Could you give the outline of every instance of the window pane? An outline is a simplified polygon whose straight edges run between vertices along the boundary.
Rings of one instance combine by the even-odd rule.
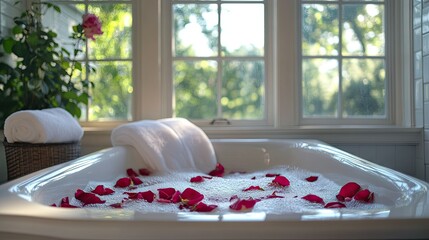
[[[217,54],[218,46],[218,15],[217,4],[175,4],[173,7],[173,39],[174,41],[173,56],[214,56]]]
[[[264,65],[263,61],[226,61],[223,66],[223,83],[221,103],[222,107],[223,117],[231,119],[262,119],[264,116],[265,91],[264,80]]]
[[[89,120],[92,121],[119,120],[131,120],[131,101],[133,89],[132,86],[132,65],[130,61],[124,62],[97,62],[95,65],[96,69],[96,73],[91,73],[90,80],[94,82],[95,86],[92,92],[92,99],[89,110]]]
[[[97,36],[95,41],[89,40],[89,58],[92,59],[118,58],[127,59],[131,57],[132,50],[131,46],[132,32],[132,12],[130,4],[95,4],[93,5],[89,5],[88,12],[96,14],[102,23],[102,27],[103,35]]]
[[[303,111],[304,117],[337,117],[338,109],[338,92],[339,90],[338,61],[331,59],[304,59],[302,63],[303,80],[302,83]]]
[[[240,56],[262,56],[264,53],[264,4],[221,4],[221,33],[222,55],[231,56],[229,55]]]
[[[370,59],[352,59],[343,61],[343,109],[345,117],[362,116],[370,117],[385,116],[385,71],[384,60]]]
[[[57,39],[59,44],[72,54],[75,47],[75,40],[71,40],[69,37],[71,36],[73,26],[78,24],[82,22],[82,17],[84,13],[85,6],[82,4],[73,4],[57,3],[53,3],[61,7],[61,13],[56,12],[53,8],[49,9],[47,13],[44,15],[42,20],[44,25],[45,26],[51,29],[58,34]],[[77,57],[77,59],[82,59],[86,49],[83,45],[80,49],[83,51]]]
[[[320,55],[339,55],[339,30],[338,9],[338,5],[330,4],[302,4],[302,54],[307,56],[311,55],[315,56]]]
[[[384,10],[383,5],[369,4],[354,4],[350,5],[345,5],[343,13],[343,25],[342,23],[343,31],[343,55],[363,55],[380,56],[384,55]]]
[[[217,115],[217,86],[216,81],[217,65],[215,61],[176,61],[173,65],[173,76],[175,95],[175,107],[174,111],[176,117],[183,117],[193,119],[214,119]]]

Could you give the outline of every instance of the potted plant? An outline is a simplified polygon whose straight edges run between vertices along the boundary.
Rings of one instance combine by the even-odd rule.
[[[0,55],[4,59],[0,61],[0,129],[3,128],[5,119],[14,112],[27,109],[42,109],[56,107],[62,107],[78,119],[81,115],[80,105],[88,105],[89,95],[89,89],[93,84],[87,80],[79,78],[74,78],[75,71],[82,71],[82,64],[75,59],[81,51],[81,45],[88,39],[94,39],[94,35],[102,34],[100,21],[94,14],[84,14],[82,23],[73,27],[73,31],[70,37],[74,42],[74,49],[71,53],[59,44],[57,38],[57,33],[44,27],[42,23],[42,16],[50,9],[61,14],[61,9],[57,5],[47,2],[36,1],[19,16],[14,18],[15,25],[11,28],[12,34],[1,38],[0,43],[4,51]],[[13,58],[17,61],[10,61],[4,60]]]
[[[61,10],[57,5],[47,2],[34,1],[20,16],[14,18],[15,25],[11,28],[11,35],[1,37],[0,44],[4,50],[0,54],[0,129],[3,129],[6,118],[12,113],[22,110],[42,109],[58,107],[65,109],[73,116],[77,118],[81,116],[81,105],[88,105],[89,96],[89,88],[93,87],[91,82],[74,76],[76,71],[82,71],[82,66],[76,57],[82,52],[81,46],[88,39],[94,39],[94,36],[102,34],[100,21],[94,14],[83,15],[81,24],[74,26],[70,37],[73,42],[73,50],[69,51],[59,44],[57,33],[43,26],[42,17],[49,10],[53,10],[61,14]],[[8,175],[9,180],[49,166],[73,159],[80,155],[80,143],[69,143],[37,144],[23,143],[10,143],[4,141]],[[86,69],[90,71],[95,71],[95,69]]]

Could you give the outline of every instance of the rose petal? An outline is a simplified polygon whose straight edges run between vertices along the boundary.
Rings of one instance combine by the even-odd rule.
[[[191,210],[191,211],[202,212],[210,212],[214,210],[216,207],[217,209],[217,205],[208,205],[202,202],[200,202],[196,204]]]
[[[222,164],[218,163],[216,164],[216,168],[209,173],[210,176],[222,177],[224,174],[225,169],[224,168]]]
[[[346,201],[350,201],[353,197],[361,188],[362,187],[358,184],[354,182],[348,182],[341,188],[339,192],[336,196],[337,199],[342,202]]]
[[[356,193],[354,197],[355,200],[367,203],[372,203],[374,200],[374,193],[369,191],[367,188]]]
[[[195,183],[199,183],[204,181],[204,178],[201,176],[195,176],[197,177],[192,177],[190,180],[190,182]]]
[[[132,168],[128,168],[126,171],[128,176],[131,177],[137,177],[138,175]]]
[[[204,196],[204,195],[195,190],[191,188],[186,188],[180,195],[181,202],[185,205],[192,206],[203,200]]]
[[[318,196],[317,195],[309,194],[301,198],[304,199],[310,202],[315,203],[324,204],[324,200]]]
[[[174,188],[163,188],[159,189],[156,190],[158,190],[158,194],[160,199],[171,200],[172,200],[172,198],[176,191]]]
[[[230,209],[237,211],[244,211],[253,209],[254,206],[259,200],[251,198],[247,199],[236,199],[234,203],[229,206]]]
[[[67,208],[80,208],[77,206],[71,205],[69,202],[69,198],[67,197],[65,197],[61,199],[60,206],[58,207]]]
[[[122,207],[123,203],[116,203],[108,205],[114,208],[122,208],[123,206]]]
[[[125,195],[126,193],[129,197],[129,199],[140,200],[144,200],[150,203],[152,203],[154,200],[156,195],[151,191],[149,190],[150,191],[140,192],[124,192]]]
[[[272,173],[268,173],[264,176],[267,177],[275,177],[280,176],[280,174]]]
[[[75,198],[82,202],[84,206],[88,204],[98,204],[105,203],[105,201],[100,199],[99,197],[92,193],[87,193],[80,189],[78,189],[75,193]]]
[[[116,187],[123,188],[127,187],[131,185],[132,181],[129,177],[126,177],[118,179],[115,185],[113,186]]]
[[[290,184],[289,180],[285,177],[280,175],[281,176],[276,176],[274,180],[272,181],[272,185],[276,186],[285,187],[290,185]]]
[[[151,174],[150,170],[149,170],[145,168],[142,168],[138,170],[140,174],[140,175],[145,176],[149,176]]]
[[[309,177],[308,178],[307,176],[306,181],[310,182],[314,182],[318,180],[318,176],[311,176]]]
[[[130,176],[131,181],[132,179],[132,184],[135,185],[139,185],[143,183],[139,178],[134,176]]]
[[[325,208],[346,208],[346,205],[340,202],[331,202],[327,203],[324,207]]]
[[[259,190],[264,191],[264,189],[259,186],[251,186],[247,188],[242,191],[248,191]]]
[[[282,196],[276,195],[277,190],[276,192],[275,190],[272,194],[267,196],[266,198],[270,199],[271,198],[284,198],[284,196]]]
[[[106,188],[102,185],[98,185],[95,189],[90,192],[97,194],[98,195],[109,195],[116,192],[109,188]]]

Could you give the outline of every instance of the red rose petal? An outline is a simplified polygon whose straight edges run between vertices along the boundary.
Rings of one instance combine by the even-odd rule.
[[[156,195],[151,191],[149,190],[150,191],[140,192],[124,192],[125,195],[126,193],[129,197],[129,199],[140,200],[145,200],[150,203],[152,203],[154,200]]]
[[[301,198],[304,199],[310,202],[315,203],[324,204],[324,200],[318,196],[317,195],[309,194]]]
[[[88,204],[98,204],[105,203],[105,201],[101,200],[99,197],[92,193],[88,193],[83,191],[84,190],[78,189],[75,194],[75,198],[82,202],[84,206]]]
[[[123,203],[115,203],[113,204],[108,205],[112,207],[115,208],[122,208]]]
[[[132,181],[129,177],[126,177],[118,179],[115,185],[113,186],[116,187],[123,188],[127,187],[131,185]]]
[[[310,182],[314,182],[318,180],[318,176],[311,176],[309,177],[308,178],[307,176],[306,181]]]
[[[325,208],[346,208],[346,205],[340,202],[331,202],[327,203],[324,207]]]
[[[63,197],[65,198],[62,198],[59,206],[63,208],[80,208],[77,206],[71,205],[69,202],[69,198],[67,197]]]
[[[216,164],[216,168],[209,173],[210,176],[222,177],[224,174],[225,169],[224,168],[222,164],[218,163]]]
[[[270,199],[271,198],[284,198],[284,196],[282,196],[276,195],[277,190],[276,192],[275,190],[272,194],[267,196],[266,198]]]
[[[362,187],[358,184],[354,182],[348,182],[341,188],[339,192],[336,196],[337,199],[342,202],[346,201],[350,201],[353,197],[361,188]]]
[[[97,194],[98,195],[109,195],[115,192],[112,189],[108,188],[106,188],[102,185],[98,185],[95,189],[90,192]]]
[[[174,188],[162,188],[160,189],[156,189],[158,190],[158,194],[160,199],[168,200],[172,200],[173,195],[177,192],[176,191]]]
[[[181,202],[185,205],[192,206],[203,200],[204,196],[204,195],[195,190],[191,188],[186,188],[180,195]]]
[[[177,203],[181,201],[180,194],[181,196],[181,192],[180,191],[176,191],[172,196],[171,201],[173,203]]]
[[[197,177],[192,177],[190,180],[190,182],[195,183],[199,183],[204,181],[204,178],[201,176],[195,176]]]
[[[236,199],[234,203],[229,206],[230,209],[237,211],[244,211],[253,209],[254,206],[259,200],[251,198],[247,199],[238,199],[240,198]]]
[[[280,174],[270,173],[268,173],[264,176],[269,177],[275,177],[280,176]]]
[[[131,177],[137,177],[138,175],[132,168],[128,168],[126,171],[128,176]]]
[[[130,176],[131,181],[132,179],[132,184],[135,185],[139,185],[143,183],[139,178],[134,176]]]
[[[151,173],[148,169],[144,168],[142,168],[138,170],[140,174],[140,175],[145,176],[149,176]]]
[[[200,202],[196,204],[191,210],[191,211],[202,212],[210,212],[214,210],[216,207],[217,209],[217,205],[208,205],[202,202]]]
[[[276,176],[274,180],[272,181],[272,185],[276,186],[285,187],[290,185],[290,183],[288,179],[286,177],[279,175],[280,176]]]
[[[264,191],[264,189],[259,186],[251,186],[247,188],[242,191],[248,191],[259,190]]]
[[[372,203],[374,200],[374,193],[369,191],[367,188],[356,193],[354,197],[355,200],[367,203]]]

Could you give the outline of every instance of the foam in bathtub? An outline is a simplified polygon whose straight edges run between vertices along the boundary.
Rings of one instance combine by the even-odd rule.
[[[196,176],[196,173],[187,173],[181,172],[173,174],[148,176],[142,177],[143,184],[139,185],[134,189],[122,188],[114,188],[115,182],[90,182],[84,190],[88,192],[92,190],[98,185],[104,185],[115,190],[115,194],[99,197],[107,203],[88,205],[84,207],[104,209],[110,209],[112,204],[123,202],[122,207],[128,209],[144,213],[151,212],[176,213],[182,211],[190,211],[187,209],[181,209],[178,204],[162,203],[155,200],[150,203],[144,200],[129,200],[123,201],[127,196],[124,192],[139,192],[152,191],[158,196],[158,189],[167,188],[173,188],[181,192],[187,188],[191,188],[203,194],[204,196],[203,202],[208,205],[217,205],[217,208],[212,212],[219,213],[230,212],[231,197],[236,196],[240,199],[259,199],[252,211],[279,214],[303,212],[314,209],[323,209],[325,204],[311,203],[301,198],[311,193],[323,199],[325,203],[337,201],[336,196],[341,186],[319,174],[318,180],[314,182],[310,182],[306,180],[307,177],[316,175],[317,174],[296,168],[290,168],[286,166],[280,166],[275,168],[267,170],[249,173],[237,173],[225,175],[223,178],[215,177],[196,183],[191,183],[190,179]],[[384,205],[376,202],[371,204],[359,202],[355,200],[343,203],[350,209],[371,211],[375,210],[379,211],[388,208]],[[290,181],[290,186],[286,187],[279,187],[272,184],[274,177],[267,177],[265,174],[274,172],[286,176]],[[82,207],[82,203],[74,198],[71,198],[70,204]],[[243,191],[252,186],[258,186],[263,190],[253,190]],[[373,186],[361,186],[367,188],[372,189]],[[267,197],[275,195],[277,197]],[[118,176],[119,179],[124,176]]]
[[[111,140],[113,146],[121,146],[129,145],[134,147],[141,156],[145,164],[153,171],[167,172],[182,171],[196,171],[206,173],[215,168],[217,162],[214,150],[210,141],[204,132],[198,127],[186,119],[180,118],[168,118],[159,120],[146,120],[124,124],[119,126],[112,131]]]

